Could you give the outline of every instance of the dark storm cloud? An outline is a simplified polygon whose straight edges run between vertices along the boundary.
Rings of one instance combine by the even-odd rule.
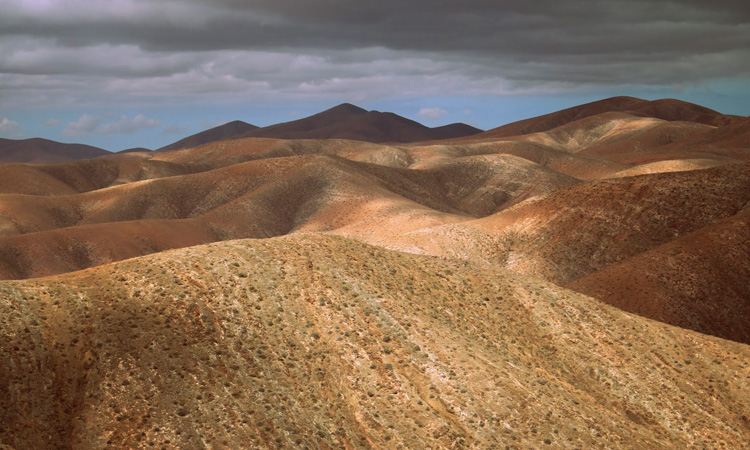
[[[749,75],[750,11],[745,1],[499,1],[436,1],[268,0],[174,1],[116,0],[105,2],[90,0],[0,0],[0,77],[0,85],[47,83],[45,76],[58,75],[60,83],[78,83],[82,77],[99,77],[91,83],[103,89],[128,89],[116,80],[142,80],[130,88],[161,89],[168,85],[199,93],[202,89],[244,89],[292,91],[322,91],[400,82],[404,89],[418,89],[428,76],[439,77],[445,87],[477,90],[495,86],[495,90],[524,89],[534,85],[641,84],[669,85]],[[37,77],[18,81],[12,75],[33,75]]]

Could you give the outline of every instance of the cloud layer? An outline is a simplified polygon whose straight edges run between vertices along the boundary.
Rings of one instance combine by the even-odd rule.
[[[14,132],[19,128],[20,124],[5,117],[0,117],[0,133],[5,134],[9,133]]]
[[[441,108],[437,107],[426,107],[419,110],[418,115],[422,118],[429,121],[436,121],[449,114],[449,112]]]
[[[98,135],[125,134],[129,134],[144,129],[158,127],[162,123],[158,120],[148,118],[141,113],[131,118],[126,116],[98,115],[84,114],[75,122],[69,122],[66,127],[62,132],[64,136],[72,137]]]
[[[625,84],[675,86],[701,83],[715,79],[745,79],[749,78],[750,10],[744,1],[561,1],[477,0],[458,2],[424,0],[371,2],[344,0],[262,0],[251,2],[236,0],[116,0],[105,2],[90,0],[0,0],[0,100],[5,104],[99,105],[100,100],[137,103],[246,100],[270,98],[335,98],[345,93],[353,102],[390,96],[479,95],[557,92],[585,87]]]

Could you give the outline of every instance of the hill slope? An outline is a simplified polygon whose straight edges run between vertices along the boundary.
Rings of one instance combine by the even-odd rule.
[[[750,209],[746,208],[740,213],[657,247],[569,283],[569,288],[600,299],[621,309],[664,322],[741,342],[750,343],[750,288]]]
[[[621,96],[609,98],[569,108],[559,111],[515,122],[492,129],[471,137],[477,139],[495,139],[547,131],[574,121],[609,112],[621,112],[638,117],[647,117],[670,121],[686,121],[716,126],[727,124],[740,117],[724,115],[715,111],[695,104],[673,99],[663,99],[652,101],[643,100],[638,98]]]
[[[512,208],[474,222],[472,226],[506,235],[506,244],[499,252],[511,261],[509,265],[520,272],[541,275],[555,282],[566,283],[738,213],[750,200],[750,164],[734,164],[704,170],[657,174],[597,181],[565,187],[543,198],[522,203]]]
[[[303,119],[269,126],[245,133],[243,137],[259,137],[283,139],[345,139],[372,142],[413,142],[462,137],[482,131],[464,124],[453,124],[435,128],[429,128],[417,122],[392,113],[365,110],[350,104],[343,104]]]
[[[394,114],[375,111],[368,111],[351,104],[345,103],[325,111],[297,120],[268,126],[261,128],[238,121],[232,122],[194,135],[157,150],[163,152],[195,147],[213,142],[249,137],[279,139],[342,139],[377,143],[390,142],[407,142],[426,141],[461,137],[475,134],[482,131],[466,124],[456,123],[434,128],[427,127],[415,121]]]
[[[366,241],[378,242],[385,229],[406,231],[467,220],[492,214],[530,197],[546,194],[578,181],[517,157],[502,155],[466,157],[440,167],[417,171],[351,161],[327,155],[307,155],[246,162],[203,172],[144,180],[96,190],[57,196],[0,194],[0,278],[19,278],[48,275],[176,247],[243,237],[261,238],[302,231],[325,231],[357,237]],[[116,173],[102,179],[111,180]]]
[[[0,139],[0,162],[16,162],[46,164],[92,158],[112,154],[109,152],[99,148],[82,144],[69,144],[38,138],[31,138],[22,140]]]
[[[245,133],[259,128],[256,126],[242,121],[236,120],[192,135],[173,143],[158,149],[159,152],[179,150],[179,149],[195,147],[212,142],[235,138]]]
[[[136,448],[146,446],[173,448],[505,448],[645,448],[688,447],[741,448],[749,441],[750,347],[655,323],[620,311],[548,283],[523,279],[500,271],[386,251],[339,238],[300,236],[260,241],[234,241],[154,255],[55,278],[0,283],[0,443],[13,448]]]

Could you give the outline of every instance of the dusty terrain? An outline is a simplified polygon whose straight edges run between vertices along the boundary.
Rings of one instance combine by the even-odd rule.
[[[343,105],[298,121],[261,128],[237,121],[190,137],[161,152],[136,151],[52,164],[0,163],[0,280],[0,428],[0,448],[427,448],[743,448],[750,439],[750,137],[749,120],[674,100],[647,101],[619,96],[479,133],[458,125],[431,129],[394,115]]]
[[[524,278],[502,270],[383,250],[341,238],[298,234],[278,239],[233,241],[169,252],[52,278],[4,283],[0,294],[4,333],[0,356],[0,442],[16,448],[434,448],[676,448],[680,447],[741,448],[750,440],[750,347],[643,319],[543,281]]]

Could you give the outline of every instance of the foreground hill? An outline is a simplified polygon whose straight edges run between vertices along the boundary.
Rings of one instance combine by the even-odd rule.
[[[52,163],[69,161],[92,158],[111,154],[108,151],[95,147],[82,144],[69,144],[38,138],[31,138],[22,140],[0,139],[0,162],[45,163]]]
[[[53,278],[0,283],[0,445],[22,448],[327,448],[677,448],[681,447],[742,448],[750,439],[750,347],[641,319],[554,285],[491,269],[387,251],[341,238],[310,235],[258,241],[233,241],[169,252]]]

